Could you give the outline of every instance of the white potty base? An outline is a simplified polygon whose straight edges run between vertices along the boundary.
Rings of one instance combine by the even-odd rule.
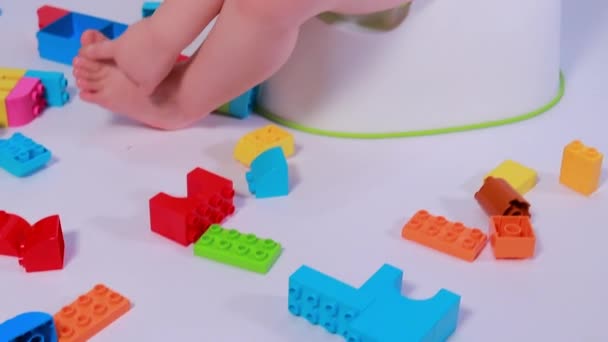
[[[302,28],[300,38],[290,59],[277,73],[262,85],[256,112],[280,124],[311,133],[329,136],[355,138],[383,138],[417,136],[455,132],[502,125],[529,119],[547,111],[559,102],[564,92],[564,80],[559,70],[560,54],[559,50],[561,6],[560,0],[515,0],[507,2],[496,0],[461,0],[456,1],[428,1],[414,2],[408,17],[400,27],[389,32],[356,31],[326,24],[318,19],[313,19]]]

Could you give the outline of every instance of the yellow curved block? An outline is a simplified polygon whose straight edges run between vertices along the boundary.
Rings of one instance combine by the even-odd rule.
[[[3,79],[11,79],[18,80],[23,77],[26,73],[27,71],[26,69],[12,68],[0,68],[0,80]]]
[[[531,190],[536,184],[538,180],[538,176],[536,171],[519,163],[512,160],[505,160],[493,170],[484,177],[485,178],[491,176],[495,178],[502,178],[508,183],[522,196]]]
[[[275,125],[269,125],[253,131],[245,135],[238,141],[234,150],[234,158],[249,167],[254,159],[262,153],[267,150],[274,147],[281,147],[286,158],[294,154],[295,150],[295,144],[293,136],[288,132]]]
[[[4,128],[8,127],[8,118],[6,104],[6,98],[9,95],[10,91],[8,91],[0,90],[0,128]]]
[[[603,154],[596,149],[585,145],[579,140],[575,140],[564,147],[560,175],[560,183],[584,195],[589,196],[598,189],[602,170]]]

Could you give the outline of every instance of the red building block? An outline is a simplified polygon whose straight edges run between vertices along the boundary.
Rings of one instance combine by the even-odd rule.
[[[32,228],[25,231],[23,242],[21,244],[21,249],[19,259],[19,264],[28,272],[36,272],[62,269],[64,265],[64,239],[60,219],[58,215],[53,215],[43,219],[34,224]]]
[[[217,199],[232,204],[235,193],[232,181],[201,168],[195,168],[187,174],[187,191],[188,197],[194,198],[197,197],[203,197],[207,198],[214,197],[211,195],[216,195]]]
[[[70,13],[70,11],[52,6],[45,5],[37,9],[38,24],[39,30],[47,26],[61,18]]]
[[[19,257],[20,247],[23,240],[25,232],[30,229],[29,223],[19,216],[2,211],[0,211],[0,255]]]
[[[490,243],[492,247],[494,255],[496,259],[521,259],[532,258],[535,253],[536,238],[529,216],[493,216],[490,220]]]
[[[181,62],[186,61],[190,58],[189,57],[182,54],[180,54],[177,59],[176,61],[177,63]]]

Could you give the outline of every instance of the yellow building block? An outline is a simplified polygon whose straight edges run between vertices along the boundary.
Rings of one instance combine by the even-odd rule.
[[[285,156],[288,157],[294,154],[295,150],[295,144],[293,136],[288,132],[275,125],[268,125],[247,134],[238,141],[234,150],[234,158],[249,167],[252,161],[265,151],[274,147],[281,147]]]
[[[0,68],[0,79],[13,79],[18,80],[23,77],[26,73],[27,71],[26,69],[10,68]]]
[[[0,90],[0,128],[4,128],[8,127],[8,117],[6,105],[6,97],[8,97],[10,91],[6,91]]]
[[[602,172],[603,154],[595,148],[587,146],[579,140],[575,140],[564,147],[560,175],[560,183],[584,195],[589,196],[598,189]]]
[[[19,81],[19,79],[0,79],[0,91],[8,91],[8,92],[12,91],[12,90]]]
[[[493,170],[484,177],[484,179],[490,176],[503,179],[508,183],[522,196],[528,192],[537,184],[538,176],[536,171],[519,163],[512,160],[505,160]]]

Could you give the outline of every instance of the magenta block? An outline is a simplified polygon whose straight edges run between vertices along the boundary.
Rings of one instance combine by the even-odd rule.
[[[8,126],[13,127],[26,125],[41,113],[46,107],[46,102],[44,98],[44,87],[38,78],[22,77],[6,98],[5,102],[8,122]]]

